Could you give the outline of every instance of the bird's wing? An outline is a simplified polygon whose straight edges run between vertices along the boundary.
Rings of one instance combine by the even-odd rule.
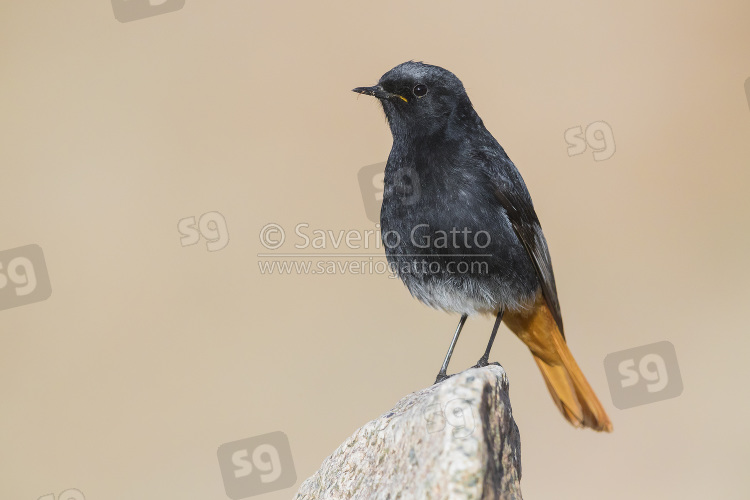
[[[514,230],[519,239],[525,248],[535,268],[538,280],[541,286],[542,292],[552,315],[564,340],[564,333],[561,313],[551,261],[546,240],[543,234],[538,218],[530,201],[520,190],[499,184],[495,186],[494,193],[495,197],[504,208]]]

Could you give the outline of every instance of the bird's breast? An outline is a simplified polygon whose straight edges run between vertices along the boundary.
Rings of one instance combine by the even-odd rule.
[[[422,165],[406,162],[390,162],[386,170],[381,218],[381,232],[386,255],[392,269],[403,281],[414,296],[429,305],[442,309],[466,312],[490,310],[500,303],[515,308],[533,297],[538,285],[528,256],[513,230],[501,206],[494,197],[491,187],[480,172],[443,165]]]

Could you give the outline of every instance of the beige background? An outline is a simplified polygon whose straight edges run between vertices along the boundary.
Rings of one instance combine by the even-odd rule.
[[[43,247],[54,292],[48,300],[0,312],[0,498],[30,499],[76,487],[91,499],[226,499],[215,453],[220,444],[280,430],[289,436],[299,485],[352,430],[390,408],[401,396],[432,383],[458,318],[421,306],[400,283],[381,275],[261,275],[259,231],[271,221],[290,231],[300,222],[335,231],[373,229],[364,212],[356,171],[386,158],[392,139],[376,102],[350,93],[352,87],[372,84],[395,64],[412,58],[444,66],[461,77],[478,112],[524,174],[551,247],[569,344],[616,425],[612,436],[573,429],[557,414],[528,351],[504,327],[492,355],[510,374],[513,409],[522,435],[523,488],[525,499],[747,499],[750,450],[748,387],[748,182],[750,178],[750,111],[743,86],[750,73],[750,5],[746,2],[603,2],[439,1],[315,2],[187,1],[183,10],[124,24],[115,20],[109,1],[0,3],[0,251],[34,243]],[[613,407],[603,367],[606,354],[663,340],[675,344],[685,390],[680,397],[623,411]],[[210,253],[202,243],[182,248],[176,222],[213,210],[224,214],[231,240],[225,249]],[[564,130],[600,120],[611,124],[617,148],[613,158],[597,163],[590,153],[568,157]],[[482,317],[468,322],[451,368],[470,367],[482,352],[492,321]],[[291,498],[297,487],[262,496],[271,499]]]

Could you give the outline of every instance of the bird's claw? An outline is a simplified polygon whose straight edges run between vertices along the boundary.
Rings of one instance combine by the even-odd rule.
[[[473,366],[473,368],[481,368],[487,366],[489,363],[487,358],[483,356],[484,357],[480,358],[476,365]]]
[[[439,373],[437,376],[434,384],[436,384],[440,383],[449,378],[455,375],[456,374],[448,375],[444,373]]]

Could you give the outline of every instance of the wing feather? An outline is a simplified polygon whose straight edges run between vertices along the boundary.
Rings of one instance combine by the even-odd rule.
[[[561,311],[558,299],[555,280],[547,243],[542,231],[538,218],[530,201],[521,196],[512,190],[497,187],[494,192],[495,197],[504,208],[514,230],[519,239],[525,248],[533,264],[545,299],[555,321],[564,339],[564,332]]]

